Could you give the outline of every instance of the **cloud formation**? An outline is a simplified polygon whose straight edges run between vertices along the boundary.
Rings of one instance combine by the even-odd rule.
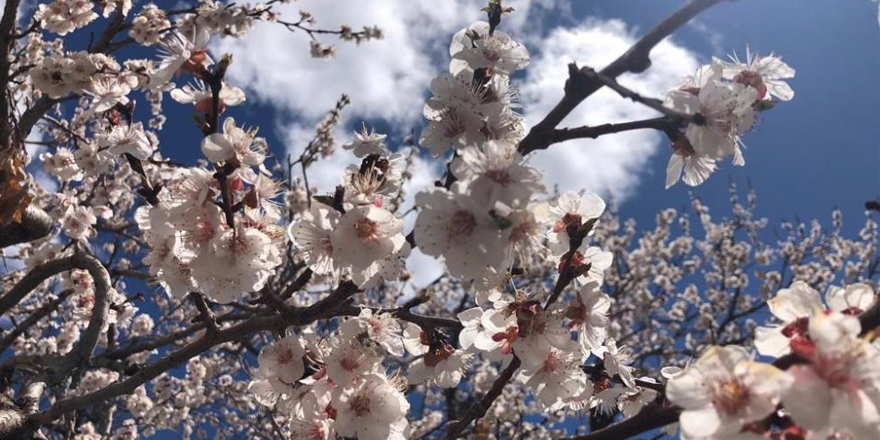
[[[229,73],[231,80],[248,88],[249,95],[288,111],[295,117],[307,120],[319,119],[344,92],[352,98],[352,107],[346,111],[350,118],[382,119],[399,126],[404,131],[420,121],[425,92],[432,79],[448,60],[448,47],[453,33],[477,20],[485,19],[485,13],[479,11],[486,0],[448,0],[433,2],[405,0],[304,0],[282,6],[282,16],[295,20],[300,9],[311,12],[318,21],[315,27],[335,30],[344,23],[356,29],[366,25],[377,25],[384,31],[384,39],[369,41],[358,46],[348,42],[338,42],[331,36],[321,41],[335,44],[337,51],[336,59],[316,60],[310,57],[308,37],[301,32],[291,32],[278,24],[260,23],[244,40],[224,39],[215,43],[215,51],[233,53],[235,62]],[[504,29],[516,35],[528,26],[530,30],[536,28],[526,21],[530,14],[552,7],[556,0],[512,0],[504,3],[514,7],[519,11],[505,18]]]
[[[586,188],[604,195],[613,195],[619,202],[631,196],[643,172],[663,172],[644,169],[649,159],[665,141],[662,135],[654,131],[642,130],[608,136],[593,140],[577,140],[551,146],[548,150],[537,152],[530,159],[531,164],[543,170],[548,188],[558,185],[561,190],[576,190]],[[625,52],[637,39],[621,20],[588,20],[583,25],[573,28],[557,28],[542,40],[540,54],[534,56],[521,90],[526,107],[525,116],[530,125],[539,122],[562,97],[564,84],[567,77],[567,64],[572,62],[600,69]],[[619,79],[620,83],[648,96],[662,97],[666,90],[679,82],[683,76],[692,74],[698,66],[696,56],[683,47],[667,40],[660,43],[651,54],[652,66],[648,71],[637,75],[625,74]],[[653,110],[621,98],[608,88],[599,91],[584,102],[563,121],[559,128],[637,120],[658,116]]]

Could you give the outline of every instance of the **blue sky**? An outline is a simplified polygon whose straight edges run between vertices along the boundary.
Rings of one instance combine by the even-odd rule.
[[[770,217],[772,224],[782,219],[817,218],[827,222],[832,208],[840,208],[850,229],[860,225],[865,200],[880,197],[880,39],[875,2],[856,0],[780,0],[772,2],[742,0],[721,4],[701,15],[696,26],[689,26],[674,35],[678,41],[704,58],[734,50],[742,54],[746,45],[762,53],[774,51],[797,70],[797,75],[790,83],[796,93],[794,99],[765,114],[756,129],[745,137],[747,165],[737,169],[726,163],[706,184],[691,190],[715,210],[726,208],[728,178],[744,188],[749,178],[757,190],[760,215]],[[667,191],[661,187],[666,156],[661,154],[651,159],[635,196],[622,206],[621,213],[648,222],[659,208],[679,206],[686,202],[688,187],[677,186]],[[576,2],[575,14],[619,17],[643,29],[648,28],[662,13],[675,7],[680,1],[610,1]]]

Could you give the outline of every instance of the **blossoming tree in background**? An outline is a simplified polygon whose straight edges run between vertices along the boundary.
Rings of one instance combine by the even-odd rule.
[[[338,151],[332,134],[349,99],[344,96],[321,124],[303,154],[281,167],[255,126],[223,115],[227,107],[247,105],[243,87],[225,81],[233,59],[207,49],[212,38],[245,38],[255,22],[264,21],[309,35],[314,57],[334,55],[322,37],[360,43],[383,36],[378,28],[324,30],[304,11],[292,21],[277,13],[277,0],[251,5],[206,2],[171,10],[124,0],[104,2],[55,0],[21,16],[18,1],[8,0],[0,24],[0,244],[20,267],[6,270],[0,282],[0,437],[5,438],[136,439],[168,429],[185,438],[337,439],[532,438],[620,439],[660,430],[689,439],[875,439],[880,437],[880,308],[874,303],[878,278],[877,225],[869,214],[857,238],[844,237],[840,212],[832,213],[830,229],[817,222],[782,225],[783,235],[771,243],[761,237],[768,220],[754,217],[755,194],[743,201],[731,187],[732,216],[718,221],[697,198],[686,212],[663,210],[643,233],[594,193],[550,192],[528,158],[565,141],[641,129],[661,130],[672,146],[665,185],[700,185],[725,161],[745,165],[743,139],[761,115],[795,96],[786,82],[796,72],[777,56],[746,52],[745,59],[713,60],[659,98],[640,95],[618,83],[616,77],[649,69],[651,48],[717,0],[691,0],[645,34],[632,48],[602,70],[570,65],[564,98],[532,128],[522,121],[514,73],[530,63],[526,47],[503,31],[504,16],[513,10],[494,0],[486,6],[487,22],[476,22],[452,36],[449,69],[434,78],[424,110],[426,125],[416,145],[397,146],[365,125]],[[650,120],[560,129],[561,120],[603,86],[656,111]],[[187,147],[161,132],[167,106],[191,106],[202,159],[193,165],[177,162],[174,151]],[[308,186],[309,167],[333,154],[353,155],[361,161],[341,174],[333,194],[316,193]],[[446,272],[426,289],[412,289],[405,261],[414,248],[444,261]],[[433,186],[404,194],[414,156],[422,154],[446,166],[445,176]],[[27,161],[34,159],[61,184],[51,194],[32,182]],[[69,33],[104,22],[84,51],[67,48]],[[140,45],[145,58],[120,59],[117,52]],[[28,158],[25,146],[35,142],[46,148],[38,158]],[[413,212],[400,210],[405,197],[415,197]],[[149,103],[149,116],[134,111],[138,101]]]

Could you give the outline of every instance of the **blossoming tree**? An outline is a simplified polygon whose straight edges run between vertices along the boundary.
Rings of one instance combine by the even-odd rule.
[[[233,59],[209,50],[213,38],[242,38],[260,20],[308,35],[315,58],[334,55],[325,37],[360,43],[383,37],[377,27],[321,29],[306,11],[291,21],[277,12],[279,0],[243,5],[206,1],[176,10],[126,1],[55,0],[21,15],[19,0],[7,0],[0,25],[0,244],[17,264],[0,277],[0,437],[5,438],[136,439],[168,429],[185,438],[337,439],[530,438],[620,439],[660,430],[689,439],[875,439],[880,437],[880,308],[874,303],[878,278],[877,225],[869,214],[857,238],[844,237],[839,211],[826,229],[818,222],[782,225],[783,236],[770,244],[761,237],[768,220],[754,217],[754,192],[743,203],[731,188],[732,215],[718,222],[697,198],[688,212],[661,211],[654,227],[641,233],[595,193],[550,192],[528,158],[565,141],[643,129],[662,131],[672,146],[665,185],[700,185],[725,160],[744,166],[743,139],[760,115],[795,96],[786,82],[796,72],[777,56],[746,53],[745,59],[713,60],[659,98],[639,94],[616,82],[620,75],[648,70],[652,48],[684,23],[722,0],[691,0],[646,33],[632,48],[601,70],[570,64],[564,96],[543,120],[528,128],[519,112],[515,72],[528,67],[528,49],[502,29],[510,8],[495,0],[485,7],[487,22],[476,22],[452,36],[450,68],[433,79],[418,145],[395,146],[366,125],[338,152],[332,135],[349,100],[340,98],[300,157],[277,161],[255,126],[223,115],[228,107],[246,104],[245,91],[225,80]],[[560,122],[577,106],[604,86],[657,112],[654,119],[561,129]],[[168,105],[192,106],[202,161],[182,164],[159,139]],[[353,155],[361,161],[339,175],[341,184],[329,195],[309,188],[308,168],[332,154]],[[444,262],[446,273],[425,289],[412,289],[405,261],[415,247]],[[431,187],[404,194],[415,154],[446,164],[446,176]],[[86,50],[70,50],[65,35],[104,22]],[[32,181],[29,158],[61,183],[50,193]],[[148,57],[120,60],[118,50],[136,46]],[[28,143],[45,147],[37,159],[26,157]],[[148,118],[134,111],[138,100],[150,103]],[[406,196],[415,196],[413,213],[400,210]]]

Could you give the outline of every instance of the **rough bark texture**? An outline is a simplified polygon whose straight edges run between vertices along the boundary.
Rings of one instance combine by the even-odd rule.
[[[34,206],[29,206],[23,214],[20,222],[13,222],[4,226],[0,226],[0,249],[14,245],[30,242],[46,236],[52,231],[53,223],[52,218],[41,209]]]

